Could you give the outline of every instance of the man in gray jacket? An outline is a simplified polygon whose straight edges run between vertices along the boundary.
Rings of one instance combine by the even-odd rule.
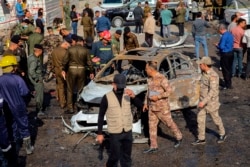
[[[135,27],[136,25],[135,32],[138,33],[142,33],[142,28],[141,28],[143,16],[144,14],[143,9],[141,7],[141,2],[138,2],[138,6],[134,9],[133,13],[135,21]]]
[[[202,44],[204,51],[204,56],[208,56],[208,51],[206,39],[206,34],[205,27],[210,27],[210,25],[202,18],[202,14],[203,13],[199,12],[197,13],[197,17],[193,23],[192,28],[192,34],[194,38],[195,42],[195,50],[196,58],[198,59],[200,58],[199,53],[199,47],[200,43]]]

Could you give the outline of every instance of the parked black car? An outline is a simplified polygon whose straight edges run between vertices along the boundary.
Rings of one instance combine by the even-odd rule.
[[[134,20],[134,18],[133,11],[136,6],[136,5],[138,2],[142,2],[142,6],[142,8],[144,4],[143,3],[145,1],[141,0],[136,0],[127,4],[122,7],[118,8],[114,8],[108,9],[106,11],[106,15],[110,20],[112,24],[113,27],[123,27],[125,23],[131,22],[130,23],[132,24]],[[169,8],[172,12],[175,17],[175,9],[177,6],[178,2],[168,2]],[[153,4],[149,4],[152,10],[152,14],[154,12],[155,8],[155,4],[151,3]]]

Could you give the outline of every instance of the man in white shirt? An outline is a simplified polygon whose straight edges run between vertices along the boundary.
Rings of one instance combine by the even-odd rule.
[[[249,79],[250,77],[250,29],[249,29],[245,30],[245,31],[242,41],[244,43],[246,43],[247,47],[247,65],[245,74],[244,78],[245,76],[245,80]]]

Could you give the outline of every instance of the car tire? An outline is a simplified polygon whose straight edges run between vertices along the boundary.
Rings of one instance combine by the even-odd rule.
[[[124,21],[122,17],[118,16],[117,16],[113,18],[112,21],[112,26],[115,27],[123,27]]]

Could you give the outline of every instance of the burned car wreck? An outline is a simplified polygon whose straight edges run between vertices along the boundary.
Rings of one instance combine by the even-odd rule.
[[[112,84],[114,75],[118,73],[126,75],[127,81],[127,88],[133,90],[136,95],[143,101],[147,90],[147,75],[145,71],[145,66],[148,61],[153,61],[157,62],[159,72],[163,74],[168,78],[169,82],[173,89],[171,96],[169,98],[171,109],[173,111],[195,106],[198,104],[199,96],[199,84],[200,74],[196,71],[198,71],[194,66],[192,60],[187,56],[173,50],[156,48],[136,48],[138,49],[131,50],[123,54],[118,55],[103,67],[97,74],[94,79],[86,86],[83,89],[79,96],[79,100],[81,103],[79,112],[71,118],[71,127],[63,120],[65,126],[75,133],[80,132],[95,131],[97,128],[97,122],[99,109],[99,105],[104,94],[112,90]],[[140,134],[141,132],[140,111],[137,111],[137,107],[132,107],[132,111],[134,115],[133,131]]]

